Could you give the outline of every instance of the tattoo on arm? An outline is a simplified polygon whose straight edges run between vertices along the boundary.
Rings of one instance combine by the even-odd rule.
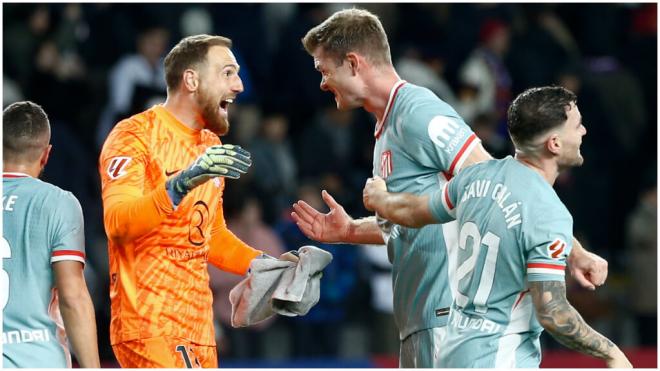
[[[542,326],[559,342],[571,349],[603,359],[609,358],[612,350],[615,346],[611,341],[590,327],[566,299],[566,290],[564,282],[556,281],[541,281],[537,282],[530,282],[529,286],[537,313],[537,317]]]

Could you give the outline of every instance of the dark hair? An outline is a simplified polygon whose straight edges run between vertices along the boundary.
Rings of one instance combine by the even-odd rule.
[[[41,151],[48,145],[50,138],[50,127],[48,118],[45,112],[41,106],[35,103],[28,101],[22,101],[11,104],[3,110],[3,158],[5,162],[16,163],[32,162],[37,160],[41,154]]]
[[[232,46],[232,41],[226,37],[202,34],[187,37],[181,40],[165,57],[164,64],[165,75],[168,91],[174,90],[178,88],[185,70],[192,67],[197,67],[205,63],[209,49],[213,46],[223,46],[229,48]]]
[[[576,103],[577,99],[576,95],[567,89],[557,86],[548,86],[528,89],[516,97],[508,109],[508,130],[512,140],[517,147],[528,145],[536,138],[552,129],[563,125],[567,119],[567,115],[566,110],[571,108],[571,103]]]
[[[311,54],[320,46],[327,53],[334,58],[338,65],[342,64],[347,53],[356,51],[364,55],[367,59],[376,64],[391,64],[390,48],[385,31],[378,17],[366,10],[353,8],[339,11],[335,13],[323,22],[313,28],[303,37],[302,42],[307,52]]]

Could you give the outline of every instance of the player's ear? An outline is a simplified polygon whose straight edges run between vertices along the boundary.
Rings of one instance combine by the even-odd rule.
[[[194,70],[190,69],[186,69],[183,73],[183,83],[186,89],[187,90],[191,92],[196,92],[198,88],[199,84],[199,80],[198,73]]]
[[[558,133],[552,133],[546,141],[546,147],[549,152],[555,155],[559,155],[562,145],[561,138]]]
[[[50,143],[43,151],[40,160],[40,165],[42,169],[46,164],[48,161],[50,153],[52,149],[52,145]]]
[[[346,56],[346,60],[350,69],[352,73],[352,75],[356,75],[358,70],[361,66],[360,64],[361,62],[360,58],[357,54],[353,52],[349,52]]]

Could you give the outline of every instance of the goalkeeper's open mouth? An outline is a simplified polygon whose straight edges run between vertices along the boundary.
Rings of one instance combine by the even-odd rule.
[[[219,107],[220,112],[226,117],[228,114],[228,106],[234,102],[234,99],[232,98],[228,98],[226,99],[221,101]]]

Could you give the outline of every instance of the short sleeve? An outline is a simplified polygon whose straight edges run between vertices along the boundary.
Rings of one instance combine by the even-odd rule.
[[[564,281],[565,277],[566,258],[569,254],[572,247],[572,218],[564,206],[562,210],[548,210],[548,208],[538,211],[535,215],[537,216],[532,223],[527,223],[530,229],[528,233],[526,244],[527,248],[527,275],[528,281]]]
[[[50,263],[61,261],[70,260],[78,261],[84,264],[85,260],[84,233],[84,224],[82,210],[79,202],[70,192],[63,192],[62,196],[58,198],[55,204],[54,211],[50,218],[53,224],[51,246],[51,254]]]
[[[429,208],[435,220],[441,223],[446,223],[456,219],[456,209],[455,209],[457,198],[454,181],[444,183],[442,187],[434,192],[430,198],[429,203]]]
[[[449,179],[456,174],[479,140],[468,125],[457,115],[455,116],[441,113],[442,109],[434,110],[427,110],[420,109],[424,113],[411,113],[402,125],[403,138],[405,142],[404,147],[407,153],[416,159],[419,163],[445,173]],[[445,104],[441,102],[437,105]]]

